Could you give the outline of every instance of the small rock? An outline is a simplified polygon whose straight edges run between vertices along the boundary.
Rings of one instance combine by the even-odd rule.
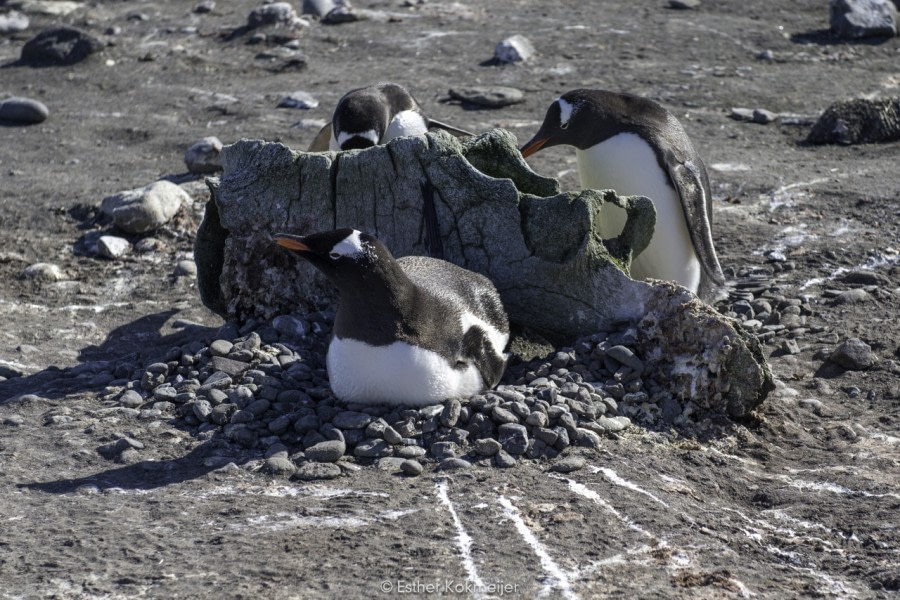
[[[741,121],[752,121],[753,117],[753,111],[752,109],[737,107],[733,107],[731,111],[729,116],[733,119]]]
[[[340,4],[331,10],[321,19],[322,23],[335,25],[344,23],[348,23],[362,20],[363,16],[355,11],[352,6],[345,4]]]
[[[392,445],[396,445],[401,443],[403,438],[397,430],[390,426],[387,426],[383,432],[383,438],[387,443]]]
[[[391,455],[392,451],[391,446],[387,444],[384,440],[378,439],[373,440],[368,440],[357,445],[354,451],[354,456],[368,458],[378,458]]]
[[[494,463],[496,467],[501,468],[508,468],[516,466],[516,459],[514,458],[504,450],[500,450],[494,457]]]
[[[0,34],[7,34],[20,32],[26,30],[30,24],[28,17],[17,11],[12,11],[8,13],[0,15]]]
[[[506,452],[513,455],[519,455],[524,453],[528,446],[528,433],[526,427],[522,425],[513,423],[506,423],[499,426],[498,440]]]
[[[344,442],[339,440],[330,440],[315,444],[305,450],[305,454],[308,459],[317,462],[325,462],[330,463],[337,462],[344,454],[346,450],[346,446]]]
[[[31,279],[51,282],[60,280],[64,278],[62,271],[57,265],[50,263],[36,263],[29,266],[24,270],[23,274],[26,278]]]
[[[553,464],[550,469],[552,471],[562,473],[568,473],[582,469],[585,465],[586,462],[584,458],[576,456],[569,456],[558,461]]]
[[[210,360],[209,364],[211,368],[218,372],[224,373],[233,378],[237,377],[249,369],[250,365],[249,363],[236,360],[220,356],[213,356]]]
[[[449,458],[455,457],[457,454],[457,449],[455,444],[451,442],[442,441],[440,442],[436,442],[430,446],[430,450],[435,459],[439,461]]]
[[[121,237],[105,235],[100,237],[97,242],[97,246],[98,254],[106,258],[113,259],[119,258],[125,254],[130,250],[131,246],[129,241]]]
[[[642,372],[644,368],[643,361],[635,355],[633,351],[625,346],[618,345],[607,349],[606,352],[606,356],[612,358],[621,364],[626,366],[637,372]]]
[[[519,418],[512,412],[499,406],[495,406],[492,411],[491,414],[493,421],[501,425],[506,424],[519,424]]]
[[[488,457],[496,455],[502,448],[501,444],[496,439],[490,438],[482,438],[484,439],[479,439],[474,442],[474,448],[477,453],[483,456],[488,456]]]
[[[287,2],[276,2],[269,4],[265,4],[255,8],[249,13],[247,20],[247,26],[252,29],[268,25],[292,25],[298,20],[298,16],[295,10],[291,4]]]
[[[0,102],[0,121],[16,124],[34,124],[43,122],[49,115],[49,110],[42,102],[28,98],[20,97],[11,97]]]
[[[23,425],[25,423],[25,419],[20,415],[16,414],[12,414],[4,418],[3,425],[16,427]]]
[[[462,469],[468,469],[473,465],[469,462],[460,458],[451,457],[443,460],[439,463],[436,469],[440,471]]]
[[[668,7],[675,9],[694,9],[700,6],[701,2],[700,0],[669,0]]]
[[[411,459],[405,459],[400,465],[400,469],[402,472],[411,476],[420,476],[424,469],[422,465],[418,461]]]
[[[397,446],[394,452],[395,456],[403,458],[419,458],[425,456],[426,450],[420,446],[413,445]]]
[[[342,475],[341,467],[334,463],[306,462],[300,466],[294,474],[294,478],[306,481],[313,480],[325,480],[334,479]]]
[[[500,108],[524,102],[525,98],[524,92],[515,88],[499,86],[492,87],[480,87],[450,88],[449,95],[456,100],[490,108]]]
[[[461,403],[456,399],[452,399],[445,404],[440,417],[441,423],[446,427],[454,427],[459,419],[461,408]]]
[[[833,301],[835,305],[853,304],[867,301],[870,297],[866,290],[859,288],[842,291],[835,297]]]
[[[159,180],[143,188],[120,192],[103,200],[100,208],[104,214],[111,216],[116,227],[126,232],[140,234],[155,230],[169,222],[183,205],[191,205],[192,199],[180,186],[165,180]]]
[[[604,433],[613,433],[621,431],[630,426],[631,422],[628,417],[599,417],[595,422],[600,431]],[[590,428],[591,423],[588,423],[584,426]]]
[[[515,63],[527,60],[536,53],[535,49],[531,42],[519,33],[499,42],[495,48],[494,56],[500,63]]]
[[[331,420],[334,427],[344,430],[351,429],[364,429],[370,422],[374,420],[374,416],[364,413],[349,411],[344,411],[339,413]]]
[[[281,454],[277,454],[266,459],[263,468],[265,472],[285,478],[292,476],[297,470],[296,466],[288,457]]]
[[[184,161],[190,173],[199,174],[207,174],[216,172],[222,170],[221,153],[223,146],[222,142],[216,137],[210,136],[197,141],[188,148],[184,156]]]
[[[391,473],[395,473],[402,470],[402,464],[406,459],[391,456],[378,459],[375,464],[379,470]],[[344,461],[340,466],[344,466],[351,463]]]
[[[856,39],[868,37],[889,37],[897,34],[897,22],[898,16],[897,7],[889,0],[830,0],[829,5],[830,23],[833,31],[838,37],[846,39]]]
[[[796,340],[792,339],[786,339],[782,344],[782,349],[786,354],[795,355],[799,354],[801,351],[799,344]]]
[[[870,368],[878,362],[879,358],[872,350],[870,345],[857,338],[850,338],[839,345],[837,349],[830,355],[829,360],[849,370],[864,370]]]
[[[197,274],[197,268],[196,263],[192,260],[182,260],[177,263],[173,273],[174,277],[189,277],[194,278]]]
[[[63,26],[58,26],[45,29],[25,43],[21,52],[21,59],[24,63],[37,66],[72,65],[103,49],[104,44],[97,39],[74,28]]]
[[[289,108],[306,110],[315,108],[319,106],[319,101],[313,97],[310,93],[302,91],[296,91],[283,98],[277,106],[277,108]]]
[[[124,407],[129,408],[137,408],[143,404],[144,404],[144,400],[139,393],[133,390],[126,390],[119,398],[119,404]]]

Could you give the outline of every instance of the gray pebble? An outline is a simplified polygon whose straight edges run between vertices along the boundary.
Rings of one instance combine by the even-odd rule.
[[[384,429],[383,434],[384,440],[389,444],[393,445],[400,444],[403,439],[399,432],[392,427],[388,426]]]
[[[795,355],[799,354],[801,350],[799,343],[793,339],[787,339],[782,342],[781,348],[786,354]]]
[[[496,467],[501,468],[508,468],[516,466],[516,459],[514,458],[504,450],[500,450],[494,457],[494,463]]]
[[[889,37],[897,34],[897,26],[898,16],[897,7],[889,0],[831,0],[829,4],[830,22],[832,29],[838,37],[846,39],[858,39],[868,37]]]
[[[502,446],[496,439],[490,438],[484,438],[475,441],[473,445],[476,452],[483,456],[494,456],[501,450]]]
[[[143,404],[144,404],[144,400],[140,394],[133,390],[127,390],[119,397],[119,404],[127,408],[137,408]]]
[[[196,263],[192,260],[181,260],[176,265],[173,274],[176,277],[196,277],[197,273],[197,268]]]
[[[397,446],[394,451],[395,456],[403,458],[419,458],[425,456],[426,450],[420,446],[414,445]]]
[[[599,435],[595,432],[585,428],[579,428],[577,431],[577,439],[579,445],[595,449],[599,449],[602,445],[602,441]]]
[[[221,153],[223,146],[222,142],[215,136],[211,136],[202,139],[191,145],[186,151],[184,155],[184,162],[189,172],[195,174],[208,174],[217,172],[222,170]]]
[[[192,408],[194,414],[199,420],[204,421],[208,419],[212,411],[212,408],[210,404],[207,400],[199,400],[193,403]]]
[[[116,227],[125,232],[140,234],[156,230],[170,221],[183,205],[192,205],[192,198],[179,186],[169,181],[159,180],[143,188],[123,191],[103,199],[101,206],[102,212],[111,217]]]
[[[441,423],[446,427],[454,427],[459,419],[461,408],[461,403],[456,399],[450,399],[444,406],[440,416]]]
[[[43,30],[24,44],[21,51],[21,61],[27,64],[37,66],[72,65],[103,49],[104,44],[97,39],[77,29],[66,26],[55,26]]]
[[[297,21],[298,16],[294,8],[287,2],[273,2],[275,3],[261,5],[253,9],[249,14],[247,20],[247,24],[249,28],[255,28],[268,25],[283,24],[292,25]]]
[[[3,424],[9,426],[20,426],[25,423],[25,419],[20,415],[16,414],[12,414],[4,418]]]
[[[879,358],[872,350],[870,345],[857,338],[850,338],[842,343],[830,356],[829,360],[849,370],[864,370],[870,368],[878,362]]]
[[[342,475],[342,468],[336,464],[331,463],[307,462],[301,465],[294,474],[294,478],[306,481],[313,480],[325,480],[334,479]]]
[[[866,290],[861,288],[857,288],[855,289],[847,290],[840,293],[833,301],[835,305],[853,304],[867,301],[870,297]]]
[[[317,462],[336,462],[345,454],[346,448],[344,441],[334,440],[327,440],[319,443],[307,448],[305,452],[306,457],[311,460]]]
[[[643,361],[637,357],[631,349],[621,345],[616,345],[606,350],[606,356],[612,358],[618,362],[632,369],[637,372],[642,372],[644,368]]]
[[[515,455],[519,455],[524,453],[528,446],[528,433],[526,428],[522,425],[511,423],[506,423],[499,426],[499,441],[505,451],[510,454]]]
[[[10,97],[0,102],[0,121],[16,124],[35,124],[43,122],[49,115],[49,110],[43,103],[29,98],[19,97]]]
[[[421,475],[424,469],[422,465],[418,461],[411,459],[404,459],[400,464],[400,469],[402,472],[411,476],[417,476]]]
[[[492,87],[475,87],[453,88],[449,89],[449,95],[456,100],[490,108],[500,108],[524,102],[525,100],[524,92],[515,88],[499,86]]]
[[[339,429],[363,429],[375,418],[365,413],[350,411],[344,411],[338,413],[332,420],[333,425]]]
[[[448,470],[465,469],[471,468],[472,464],[464,459],[453,457],[441,460],[436,469],[440,471]]]
[[[384,440],[378,439],[376,440],[370,440],[360,443],[354,450],[354,456],[370,458],[378,458],[391,455],[392,453],[392,448]]]
[[[200,14],[204,14],[212,12],[216,6],[216,2],[213,0],[203,0],[194,7],[193,12]]]
[[[263,468],[265,472],[278,476],[287,478],[293,475],[297,470],[296,465],[286,456],[280,453],[266,459]]]
[[[233,343],[227,340],[223,340],[219,339],[214,341],[209,345],[209,352],[215,356],[225,356],[229,354],[233,348]]]
[[[441,461],[447,458],[451,458],[457,455],[457,446],[452,442],[440,441],[442,442],[436,442],[430,446],[431,453],[435,458],[436,460]]]
[[[491,414],[493,421],[501,425],[506,424],[519,424],[519,418],[512,412],[499,406],[495,406],[492,411]]]
[[[555,462],[550,468],[551,471],[562,473],[568,473],[582,469],[585,466],[586,462],[584,458],[576,456],[569,456]]]

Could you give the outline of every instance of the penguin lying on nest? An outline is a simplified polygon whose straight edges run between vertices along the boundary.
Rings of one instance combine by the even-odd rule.
[[[380,83],[350,91],[339,100],[334,111],[331,123],[322,128],[309,147],[309,152],[334,151],[366,148],[385,143],[398,137],[420,135],[431,129],[443,129],[458,137],[475,135],[469,132],[427,117],[418,102],[404,87],[394,83]]]
[[[507,357],[504,351],[509,338],[508,319],[496,289],[486,277],[436,258],[413,256],[396,259],[377,238],[353,229],[340,229],[304,236],[276,234],[273,239],[280,245],[296,252],[319,270],[339,289],[339,304],[326,362],[332,390],[339,399],[353,403],[422,406],[438,403],[450,397],[471,395],[498,384],[505,368]]]
[[[600,90],[578,89],[566,93],[552,103],[538,133],[520,149],[524,158],[544,148],[562,144],[575,146],[579,177],[583,189],[613,189],[620,195],[643,195],[653,200],[657,215],[655,231],[648,247],[631,261],[632,278],[672,280],[694,292],[703,300],[711,301],[722,294],[725,281],[712,240],[712,201],[706,169],[683,127],[675,117],[659,104],[643,97]],[[625,222],[625,210],[606,204],[601,211],[600,229],[603,237],[614,237],[620,234]]]

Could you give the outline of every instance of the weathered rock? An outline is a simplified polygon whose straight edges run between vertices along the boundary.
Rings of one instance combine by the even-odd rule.
[[[268,25],[289,25],[294,24],[299,17],[291,4],[287,2],[275,2],[270,4],[264,4],[253,9],[249,14],[247,20],[247,26],[250,28],[256,28]]]
[[[60,267],[54,264],[41,262],[30,265],[24,269],[23,274],[25,278],[46,281],[57,281],[63,279],[64,275]]]
[[[878,357],[872,350],[870,345],[857,338],[850,338],[838,346],[830,356],[829,360],[849,370],[862,370],[870,368],[878,362]]]
[[[103,49],[104,44],[97,39],[77,29],[66,26],[56,26],[45,29],[24,44],[21,53],[21,61],[26,64],[38,66],[72,65]]]
[[[223,145],[221,141],[215,136],[211,136],[202,139],[196,142],[189,147],[185,153],[184,160],[189,172],[196,174],[207,174],[216,172],[222,169],[220,156]]]
[[[155,230],[168,222],[176,214],[183,204],[192,202],[190,195],[177,185],[168,181],[161,180],[139,189],[124,191],[104,199],[101,205],[101,210],[112,218],[117,228],[129,233],[144,233]]]
[[[10,97],[0,102],[0,122],[24,124],[35,124],[43,122],[49,115],[49,109],[41,102],[33,99],[21,97]]]
[[[223,149],[224,176],[210,183],[212,194],[194,251],[203,303],[229,318],[266,317],[305,310],[298,297],[316,303],[333,299],[333,287],[311,267],[274,248],[270,236],[277,232],[305,233],[349,226],[377,235],[397,256],[429,254],[422,232],[427,204],[432,204],[446,260],[488,276],[500,291],[511,320],[563,340],[589,335],[626,321],[638,323],[638,344],[632,345],[649,375],[667,383],[679,397],[702,396],[704,407],[742,416],[764,399],[771,385],[771,375],[756,340],[683,289],[668,285],[631,281],[622,270],[651,237],[655,215],[650,200],[642,197],[619,198],[612,190],[559,193],[558,182],[534,174],[522,160],[513,136],[499,129],[465,141],[439,131],[420,137],[403,137],[367,150],[336,153],[295,153],[280,144],[242,141]],[[620,237],[603,241],[596,232],[599,209],[609,201],[625,207],[630,217]],[[437,193],[423,198],[421,181],[430,181]]]
[[[829,4],[829,11],[831,28],[838,37],[848,39],[856,39],[868,37],[883,37],[896,35],[898,14],[897,9],[891,0],[831,0]]]
[[[818,144],[834,143],[845,145],[900,140],[900,97],[873,99],[860,98],[836,102],[825,111],[814,125],[807,138],[808,142]]]

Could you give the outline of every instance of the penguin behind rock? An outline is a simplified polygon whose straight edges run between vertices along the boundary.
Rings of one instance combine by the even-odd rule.
[[[600,90],[579,89],[565,93],[552,103],[537,134],[521,148],[524,158],[543,148],[562,144],[575,146],[580,183],[584,189],[614,189],[619,195],[643,195],[652,199],[657,212],[656,226],[649,246],[631,261],[632,278],[672,280],[694,292],[703,300],[712,301],[723,293],[724,278],[713,243],[711,194],[705,167],[681,124],[664,108],[651,100],[633,95]],[[613,237],[621,233],[626,217],[624,209],[606,204],[601,211],[600,229],[603,237]]]
[[[427,117],[418,102],[404,87],[394,83],[382,83],[349,91],[338,101],[332,117],[332,122],[321,130],[309,148],[310,151],[334,151],[367,148],[379,144],[384,144],[396,137],[420,135],[431,129],[444,129],[457,136],[472,136],[473,134]]]
[[[326,361],[332,390],[339,399],[354,403],[423,406],[438,403],[450,397],[471,395],[498,384],[505,368],[507,357],[504,351],[509,338],[508,320],[496,289],[486,277],[441,260],[428,257],[412,256],[395,259],[387,248],[375,237],[351,228],[303,236],[276,234],[273,239],[280,245],[296,252],[319,270],[339,289],[339,304]]]

